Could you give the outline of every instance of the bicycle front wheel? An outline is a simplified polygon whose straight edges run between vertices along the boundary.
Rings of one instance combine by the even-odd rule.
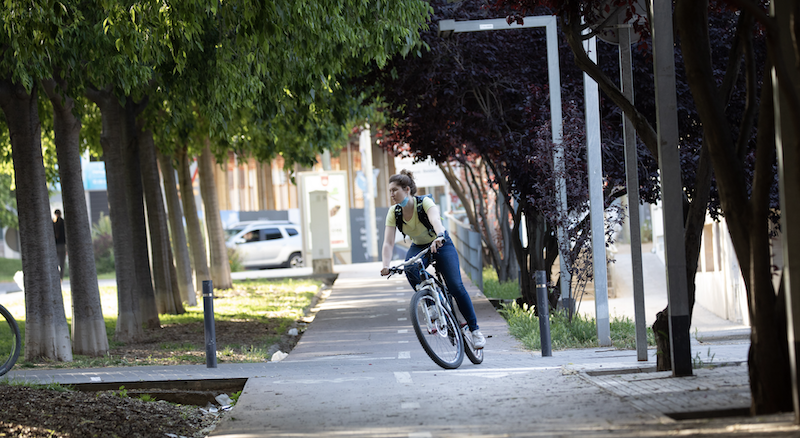
[[[437,308],[435,300],[430,289],[422,289],[412,296],[410,313],[415,332],[423,348],[431,359],[440,366],[446,369],[454,369],[459,367],[463,360],[464,348],[462,334],[453,315],[443,307]]]
[[[7,309],[0,305],[0,313],[5,321],[0,321],[0,376],[6,374],[15,364],[19,356],[21,349],[21,338],[18,326],[14,318]]]

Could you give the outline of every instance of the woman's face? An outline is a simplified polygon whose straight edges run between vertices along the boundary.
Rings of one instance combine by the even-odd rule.
[[[410,188],[404,188],[395,182],[390,182],[389,187],[389,193],[392,203],[397,204],[401,202],[408,196],[410,192]]]

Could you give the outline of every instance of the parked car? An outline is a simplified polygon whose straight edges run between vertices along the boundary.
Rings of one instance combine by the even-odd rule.
[[[295,268],[303,266],[302,249],[302,239],[299,225],[286,221],[247,221],[237,223],[225,230],[227,238],[226,245],[238,251],[242,263],[245,268],[253,269],[271,267],[286,267]]]

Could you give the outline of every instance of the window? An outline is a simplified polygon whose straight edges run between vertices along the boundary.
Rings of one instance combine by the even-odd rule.
[[[263,236],[264,236],[263,240],[275,240],[280,239],[283,237],[280,231],[280,229],[276,228],[268,228],[262,230]]]
[[[288,227],[284,229],[286,230],[286,231],[289,236],[294,236],[298,234],[297,230],[294,228],[290,228]]]

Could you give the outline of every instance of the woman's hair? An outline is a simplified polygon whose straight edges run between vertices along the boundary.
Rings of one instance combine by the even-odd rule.
[[[398,174],[392,175],[389,179],[389,183],[393,182],[397,184],[403,188],[410,188],[410,193],[413,197],[417,191],[412,172],[404,169]]]

